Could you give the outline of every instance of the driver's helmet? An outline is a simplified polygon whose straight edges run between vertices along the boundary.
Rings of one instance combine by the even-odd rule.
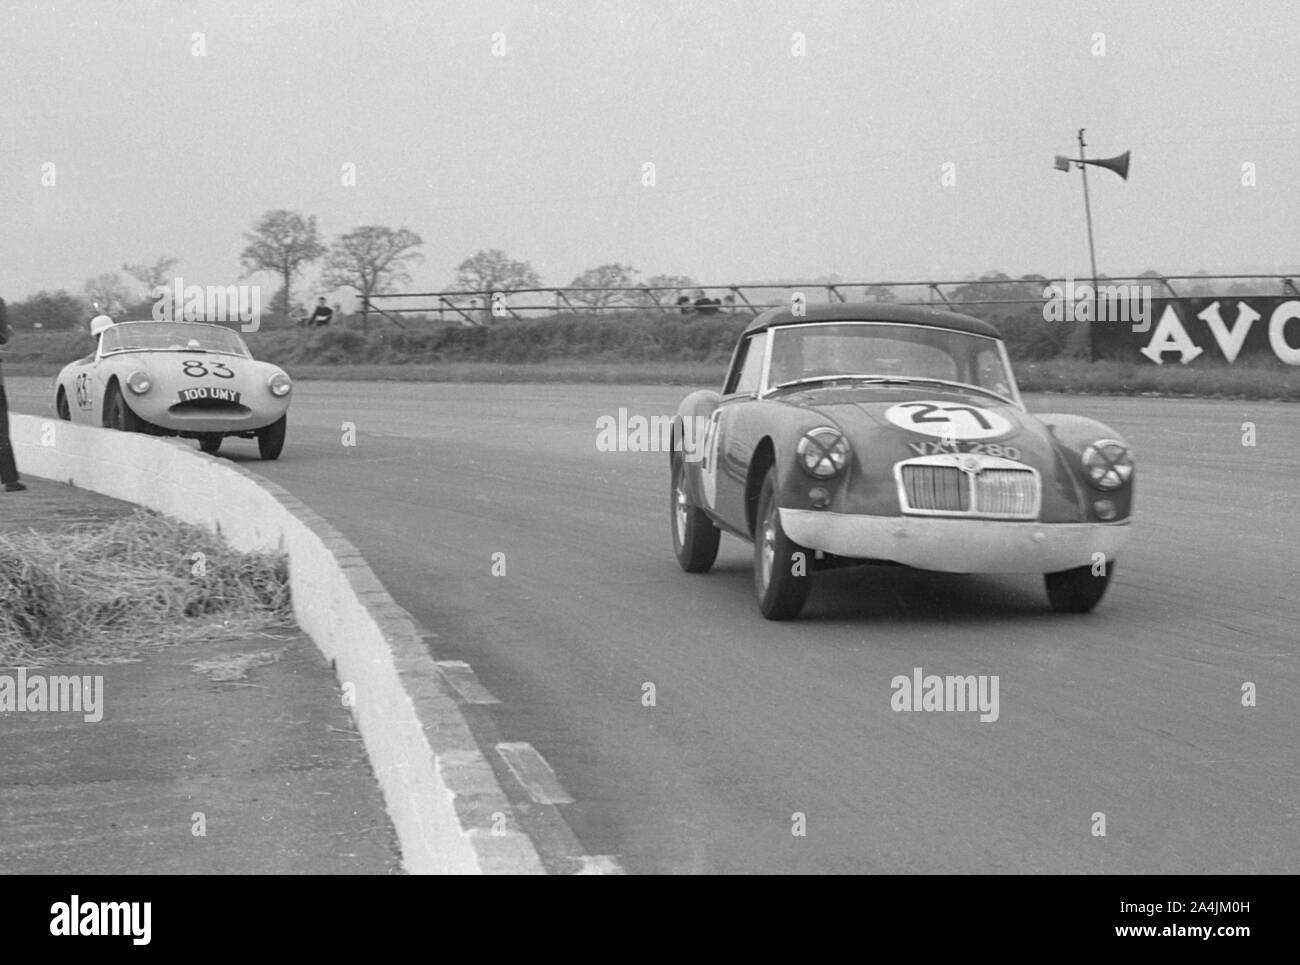
[[[90,331],[92,336],[98,337],[103,331],[112,326],[114,322],[112,318],[105,314],[100,314],[93,317],[90,322]]]

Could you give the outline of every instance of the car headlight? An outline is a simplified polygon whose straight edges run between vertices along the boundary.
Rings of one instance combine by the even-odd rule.
[[[146,372],[139,370],[135,370],[129,375],[126,381],[128,388],[134,393],[138,395],[142,395],[148,392],[151,387],[151,381]]]
[[[1131,454],[1127,446],[1117,440],[1105,439],[1093,443],[1084,450],[1081,459],[1084,474],[1091,485],[1104,491],[1119,489],[1130,481],[1134,469],[1134,465]]]
[[[819,479],[829,479],[839,474],[848,463],[850,448],[847,440],[839,430],[831,427],[820,427],[809,431],[800,439],[796,450],[800,465],[809,475]]]
[[[273,395],[281,398],[288,395],[292,387],[292,383],[288,375],[283,372],[278,372],[268,379],[268,388]]]

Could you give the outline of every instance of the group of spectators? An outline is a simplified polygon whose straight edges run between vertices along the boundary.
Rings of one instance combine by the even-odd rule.
[[[724,308],[729,314],[735,311],[735,300],[733,295],[727,295],[724,299],[708,298],[701,289],[697,289],[694,298],[686,294],[680,295],[676,302],[682,315],[698,314],[703,315],[714,315]]]

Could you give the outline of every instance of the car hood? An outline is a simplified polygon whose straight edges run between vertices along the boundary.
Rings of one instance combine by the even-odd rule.
[[[1082,495],[1068,451],[1054,435],[1050,427],[1017,406],[981,394],[932,385],[911,386],[865,386],[814,388],[783,395],[779,400],[838,427],[848,438],[857,470],[852,474],[862,481],[888,481],[893,479],[893,467],[902,460],[947,452],[975,452],[1023,463],[1038,470],[1043,480],[1044,519],[1077,519]]]
[[[887,431],[905,437],[936,439],[945,436],[964,441],[1003,441],[1026,432],[1041,434],[1045,432],[1042,423],[1018,407],[990,396],[943,387],[927,386],[866,386],[801,390],[781,397],[781,401],[822,414],[852,438],[859,433]]]

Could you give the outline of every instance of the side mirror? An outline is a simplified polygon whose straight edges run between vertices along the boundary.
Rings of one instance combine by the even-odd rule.
[[[106,330],[114,324],[113,318],[102,314],[92,318],[90,325],[90,333],[92,337],[97,338]]]

